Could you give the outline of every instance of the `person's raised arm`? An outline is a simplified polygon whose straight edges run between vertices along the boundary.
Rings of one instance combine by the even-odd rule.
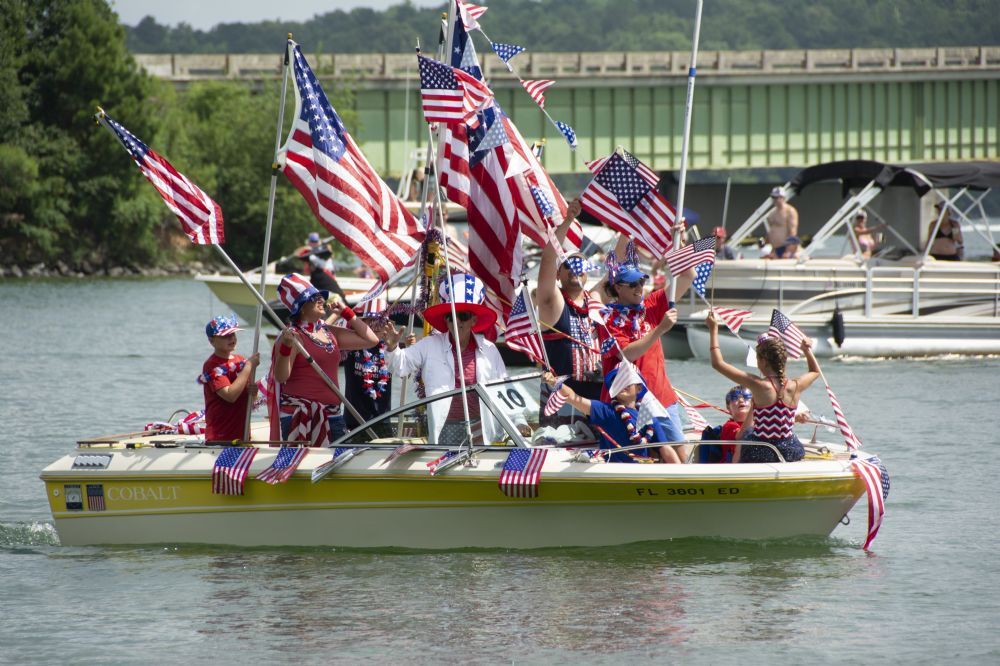
[[[756,378],[748,373],[726,362],[721,352],[718,341],[718,323],[714,311],[710,311],[705,321],[707,327],[709,331],[709,348],[711,364],[714,369],[727,378],[744,386],[751,386]]]
[[[588,416],[590,413],[591,400],[580,396],[567,385],[563,384],[558,391],[573,408]],[[556,385],[556,378],[550,371],[543,374],[542,380],[550,386]]]
[[[327,321],[343,318],[347,324],[348,328],[335,327],[331,329],[339,347],[345,351],[370,348],[378,344],[379,340],[377,336],[362,318],[356,316],[352,309],[338,299],[331,304],[331,314]]]
[[[641,338],[629,344],[622,349],[623,354],[626,359],[632,362],[636,361],[642,356],[655,344],[659,344],[660,338],[672,328],[676,322],[678,317],[676,309],[671,308],[666,312],[661,320],[656,326],[652,327],[648,333]]]
[[[798,378],[796,384],[797,394],[794,396],[796,403],[800,394],[809,387],[815,380],[821,376],[821,370],[818,361],[813,353],[810,338],[803,338],[801,348],[807,361],[807,372]]]
[[[298,353],[298,346],[295,344],[298,339],[298,334],[291,326],[282,331],[277,340],[275,349],[277,354],[272,354],[272,361],[274,378],[279,383],[284,383],[290,376],[293,362],[295,357]]]
[[[568,203],[567,213],[563,221],[554,231],[555,242],[551,240],[543,249],[539,269],[535,301],[539,311],[540,319],[547,323],[554,323],[561,311],[564,304],[562,295],[558,288],[557,282],[558,262],[559,253],[557,244],[561,245],[565,239],[569,229],[580,210],[580,204],[576,199]]]
[[[408,376],[418,369],[423,365],[426,346],[431,338],[425,338],[417,345],[415,336],[411,334],[407,339],[407,349],[401,349],[399,344],[403,333],[403,328],[396,328],[392,321],[388,321],[384,330],[386,346],[386,358],[388,369],[393,375]]]

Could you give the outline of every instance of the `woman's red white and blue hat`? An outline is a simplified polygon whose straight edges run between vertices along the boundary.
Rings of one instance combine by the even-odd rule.
[[[485,305],[486,289],[484,283],[475,276],[467,273],[455,273],[441,283],[439,291],[442,302],[427,308],[422,317],[436,330],[446,332],[449,327],[446,317],[452,313],[451,296],[452,291],[456,294],[454,306],[456,313],[467,312],[476,315],[477,321],[472,332],[481,333],[496,325],[497,316],[495,311]]]
[[[325,300],[329,299],[329,291],[316,289],[304,275],[292,273],[283,277],[278,288],[279,299],[288,309],[291,316],[296,316],[302,305],[311,300],[317,295],[321,295]]]
[[[243,329],[239,327],[236,315],[221,315],[214,318],[206,325],[206,335],[210,338],[217,336],[226,336]]]

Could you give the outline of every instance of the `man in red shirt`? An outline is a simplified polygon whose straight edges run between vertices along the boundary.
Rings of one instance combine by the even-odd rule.
[[[605,327],[598,327],[598,337],[601,344],[603,372],[607,374],[621,362],[622,354],[634,363],[645,380],[648,389],[666,409],[670,419],[660,416],[658,424],[662,426],[672,441],[685,440],[676,396],[666,372],[664,356],[660,338],[672,328],[677,320],[677,311],[669,302],[664,288],[656,289],[644,298],[644,289],[649,276],[640,270],[637,264],[629,262],[618,265],[616,270],[609,272],[606,290],[615,301],[610,304]],[[678,283],[677,297],[683,294],[690,282],[690,276],[682,275]],[[680,445],[673,447],[682,461],[687,458],[687,446]],[[602,394],[602,401],[610,397]],[[626,256],[635,254],[629,251]]]
[[[204,362],[202,374],[198,380],[204,387],[206,431],[205,435],[206,441],[227,441],[242,440],[249,435],[244,432],[247,412],[250,407],[254,387],[246,390],[253,372],[259,363],[259,354],[252,355],[249,360],[235,352],[237,341],[236,331],[240,330],[235,316],[217,316],[206,325],[206,333],[214,353]]]

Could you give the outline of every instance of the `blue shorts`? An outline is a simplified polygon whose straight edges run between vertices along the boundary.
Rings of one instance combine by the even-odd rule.
[[[345,420],[343,414],[330,416],[328,421],[329,431],[328,444],[331,444],[342,436],[347,432]],[[281,436],[283,440],[287,440],[289,431],[290,433],[293,416],[289,415],[280,417],[280,426]]]
[[[678,403],[675,403],[665,409],[670,417],[655,417],[654,424],[657,429],[662,429],[662,434],[665,438],[665,441],[677,442],[686,440],[682,427]]]

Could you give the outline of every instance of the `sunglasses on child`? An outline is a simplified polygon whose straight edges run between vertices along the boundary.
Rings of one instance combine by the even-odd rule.
[[[473,314],[468,312],[458,312],[457,317],[460,322],[467,322],[472,318]],[[447,321],[452,321],[451,314],[446,314],[445,317]]]
[[[725,399],[727,403],[736,401],[736,400],[741,398],[747,401],[752,400],[752,394],[750,390],[746,389],[736,389],[727,393]]]

